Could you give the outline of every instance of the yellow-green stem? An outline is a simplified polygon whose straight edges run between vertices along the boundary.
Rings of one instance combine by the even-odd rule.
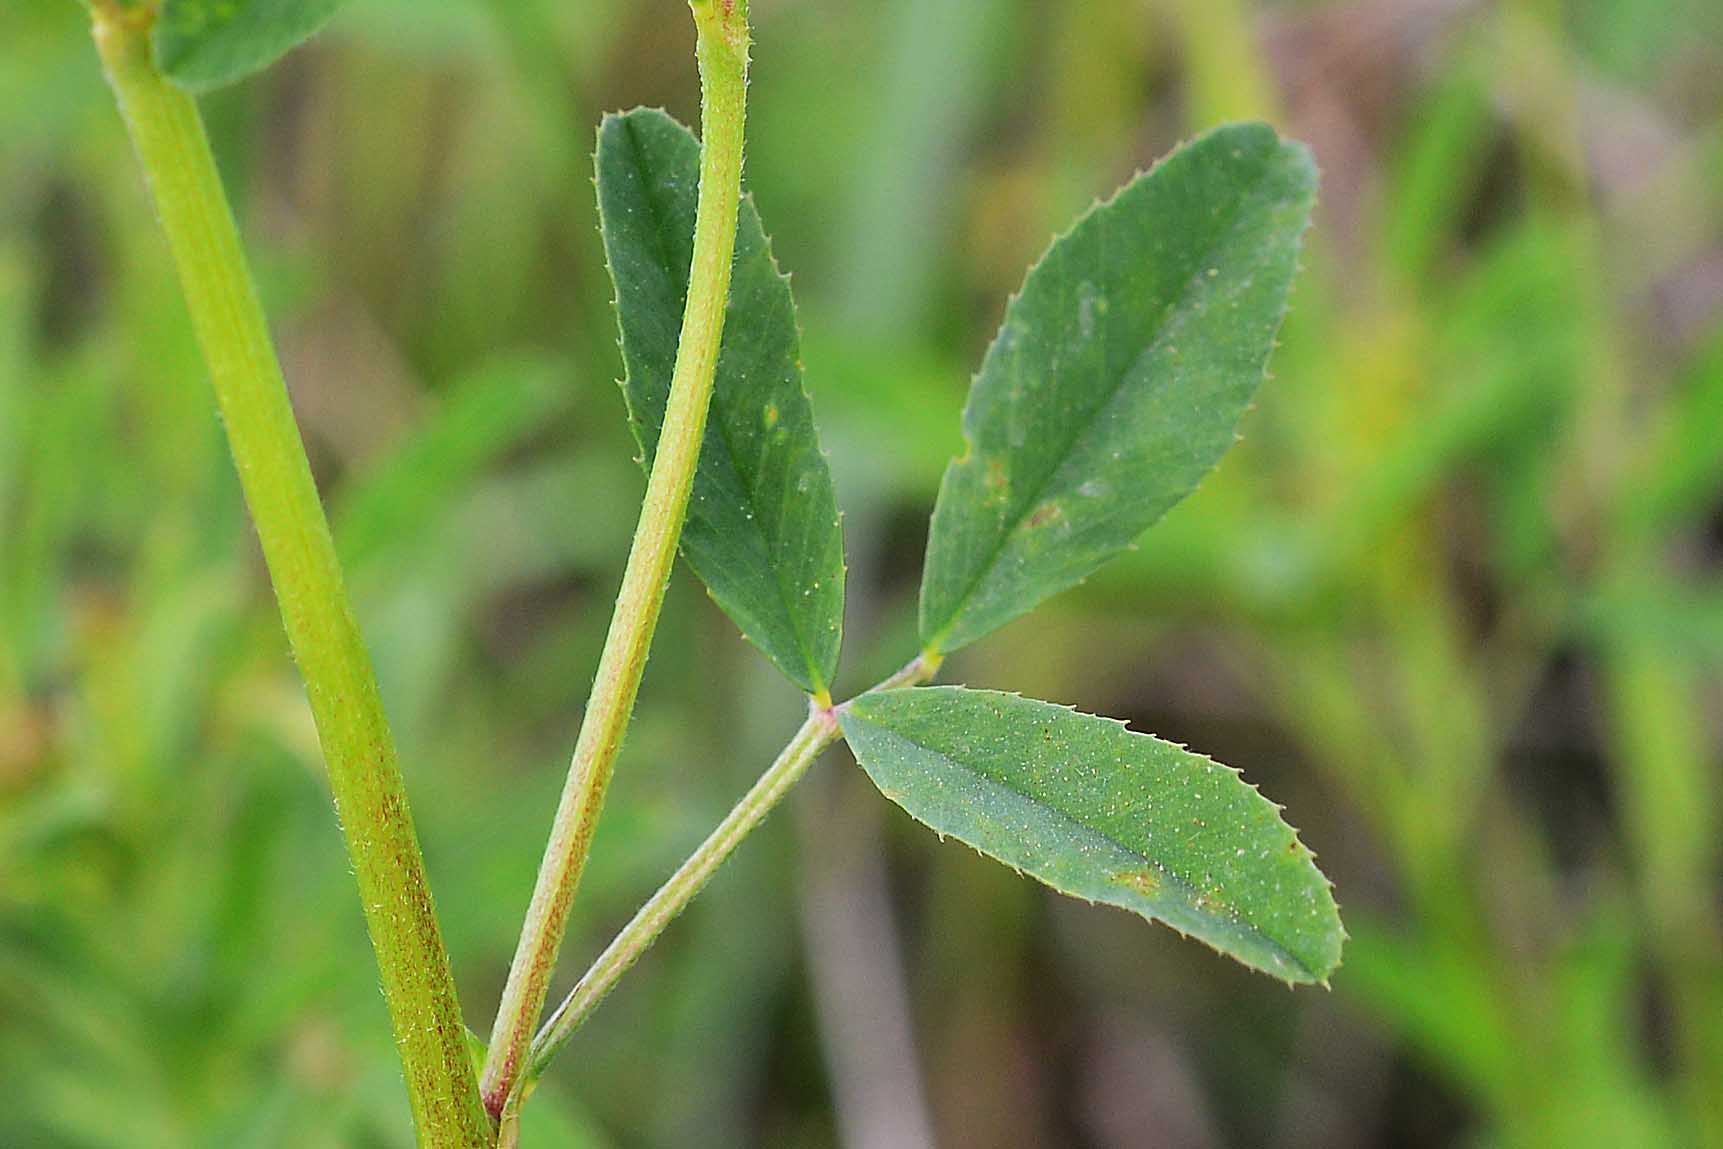
[[[438,1147],[489,1146],[493,1137],[467,1053],[460,1010],[396,756],[368,656],[348,604],[328,525],[307,461],[277,359],[197,107],[156,70],[150,48],[152,9],[95,5],[94,37],[154,200],[216,393],[230,445],[272,581],[291,648],[306,688],[381,975],[420,1145]]]
[[[702,94],[701,176],[689,288],[667,409],[639,521],[572,762],[490,1040],[481,1086],[487,1110],[498,1116],[514,1086],[548,992],[572,899],[581,877],[616,758],[630,718],[677,549],[702,440],[720,346],[730,279],[740,192],[748,47],[746,0],[690,0],[697,28]]]

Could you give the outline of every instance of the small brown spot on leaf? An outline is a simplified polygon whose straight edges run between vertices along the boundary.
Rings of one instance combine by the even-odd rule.
[[[1058,520],[1062,515],[1062,509],[1057,502],[1049,501],[1037,508],[1025,521],[1025,528],[1030,529],[1036,529],[1047,525]]]
[[[1112,881],[1147,897],[1156,897],[1162,889],[1162,878],[1158,872],[1150,868],[1123,871],[1112,875]]]

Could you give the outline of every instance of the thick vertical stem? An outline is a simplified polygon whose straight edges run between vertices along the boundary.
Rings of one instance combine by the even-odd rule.
[[[674,560],[698,459],[717,363],[729,287],[740,193],[749,38],[745,0],[690,0],[697,28],[702,91],[701,177],[689,290],[667,409],[640,518],[573,759],[491,1037],[481,1088],[488,1111],[498,1116],[520,1074],[536,1022],[546,999],[573,896],[579,883],[617,755],[630,718]]]
[[[304,679],[380,971],[421,1146],[450,1147],[488,1146],[494,1137],[479,1098],[454,985],[392,741],[366,650],[349,607],[328,526],[309,467],[260,303],[249,275],[236,229],[196,104],[157,71],[149,53],[153,10],[96,4],[94,36],[154,199],[215,390],[227,435],[276,593],[291,649]]]

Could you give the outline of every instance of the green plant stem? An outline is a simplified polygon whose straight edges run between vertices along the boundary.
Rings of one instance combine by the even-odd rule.
[[[521,1088],[527,1090],[619,980],[701,890],[720,867],[806,773],[821,752],[841,737],[837,716],[843,706],[827,707],[812,703],[809,717],[768,769],[711,834],[642,907],[591,966],[533,1039]],[[922,655],[875,687],[875,691],[911,686],[931,680],[941,663],[937,656]]]
[[[94,7],[94,38],[152,193],[216,393],[230,445],[281,610],[284,626],[306,688],[381,975],[421,1146],[486,1146],[493,1140],[467,1053],[461,1014],[396,756],[365,647],[349,608],[327,521],[306,459],[287,392],[197,107],[190,97],[166,81],[151,61],[152,8]]]
[[[629,721],[677,549],[703,436],[722,335],[740,199],[748,45],[746,0],[690,0],[697,29],[702,92],[701,175],[689,288],[666,413],[640,518],[578,741],[491,1037],[480,1087],[488,1110],[497,1116],[514,1088],[553,973],[571,902],[581,877],[616,758]]]

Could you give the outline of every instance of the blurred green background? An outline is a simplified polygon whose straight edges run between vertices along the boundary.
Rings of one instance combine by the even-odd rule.
[[[1335,881],[1353,939],[1332,989],[1293,992],[1127,915],[1068,902],[908,823],[836,750],[605,1005],[528,1108],[528,1146],[1723,1146],[1723,7],[1712,0],[1392,0],[1305,4],[1210,0],[757,0],[747,178],[802,302],[807,372],[846,514],[851,587],[845,685],[860,688],[911,654],[920,544],[971,372],[1025,267],[1078,210],[1195,130],[1260,115],[1311,143],[1324,171],[1323,201],[1272,379],[1221,472],[1104,576],[951,661],[947,678],[1072,702],[1214,753],[1282,802]],[[386,1018],[314,742],[166,254],[75,4],[8,0],[0,12],[0,1146],[408,1146],[411,1136]],[[399,740],[470,1023],[487,1031],[597,655],[642,487],[627,437],[589,174],[597,116],[641,102],[697,117],[691,26],[680,0],[356,0],[324,36],[264,76],[205,101]],[[679,571],[565,955],[565,984],[751,781],[799,720],[800,701]]]

